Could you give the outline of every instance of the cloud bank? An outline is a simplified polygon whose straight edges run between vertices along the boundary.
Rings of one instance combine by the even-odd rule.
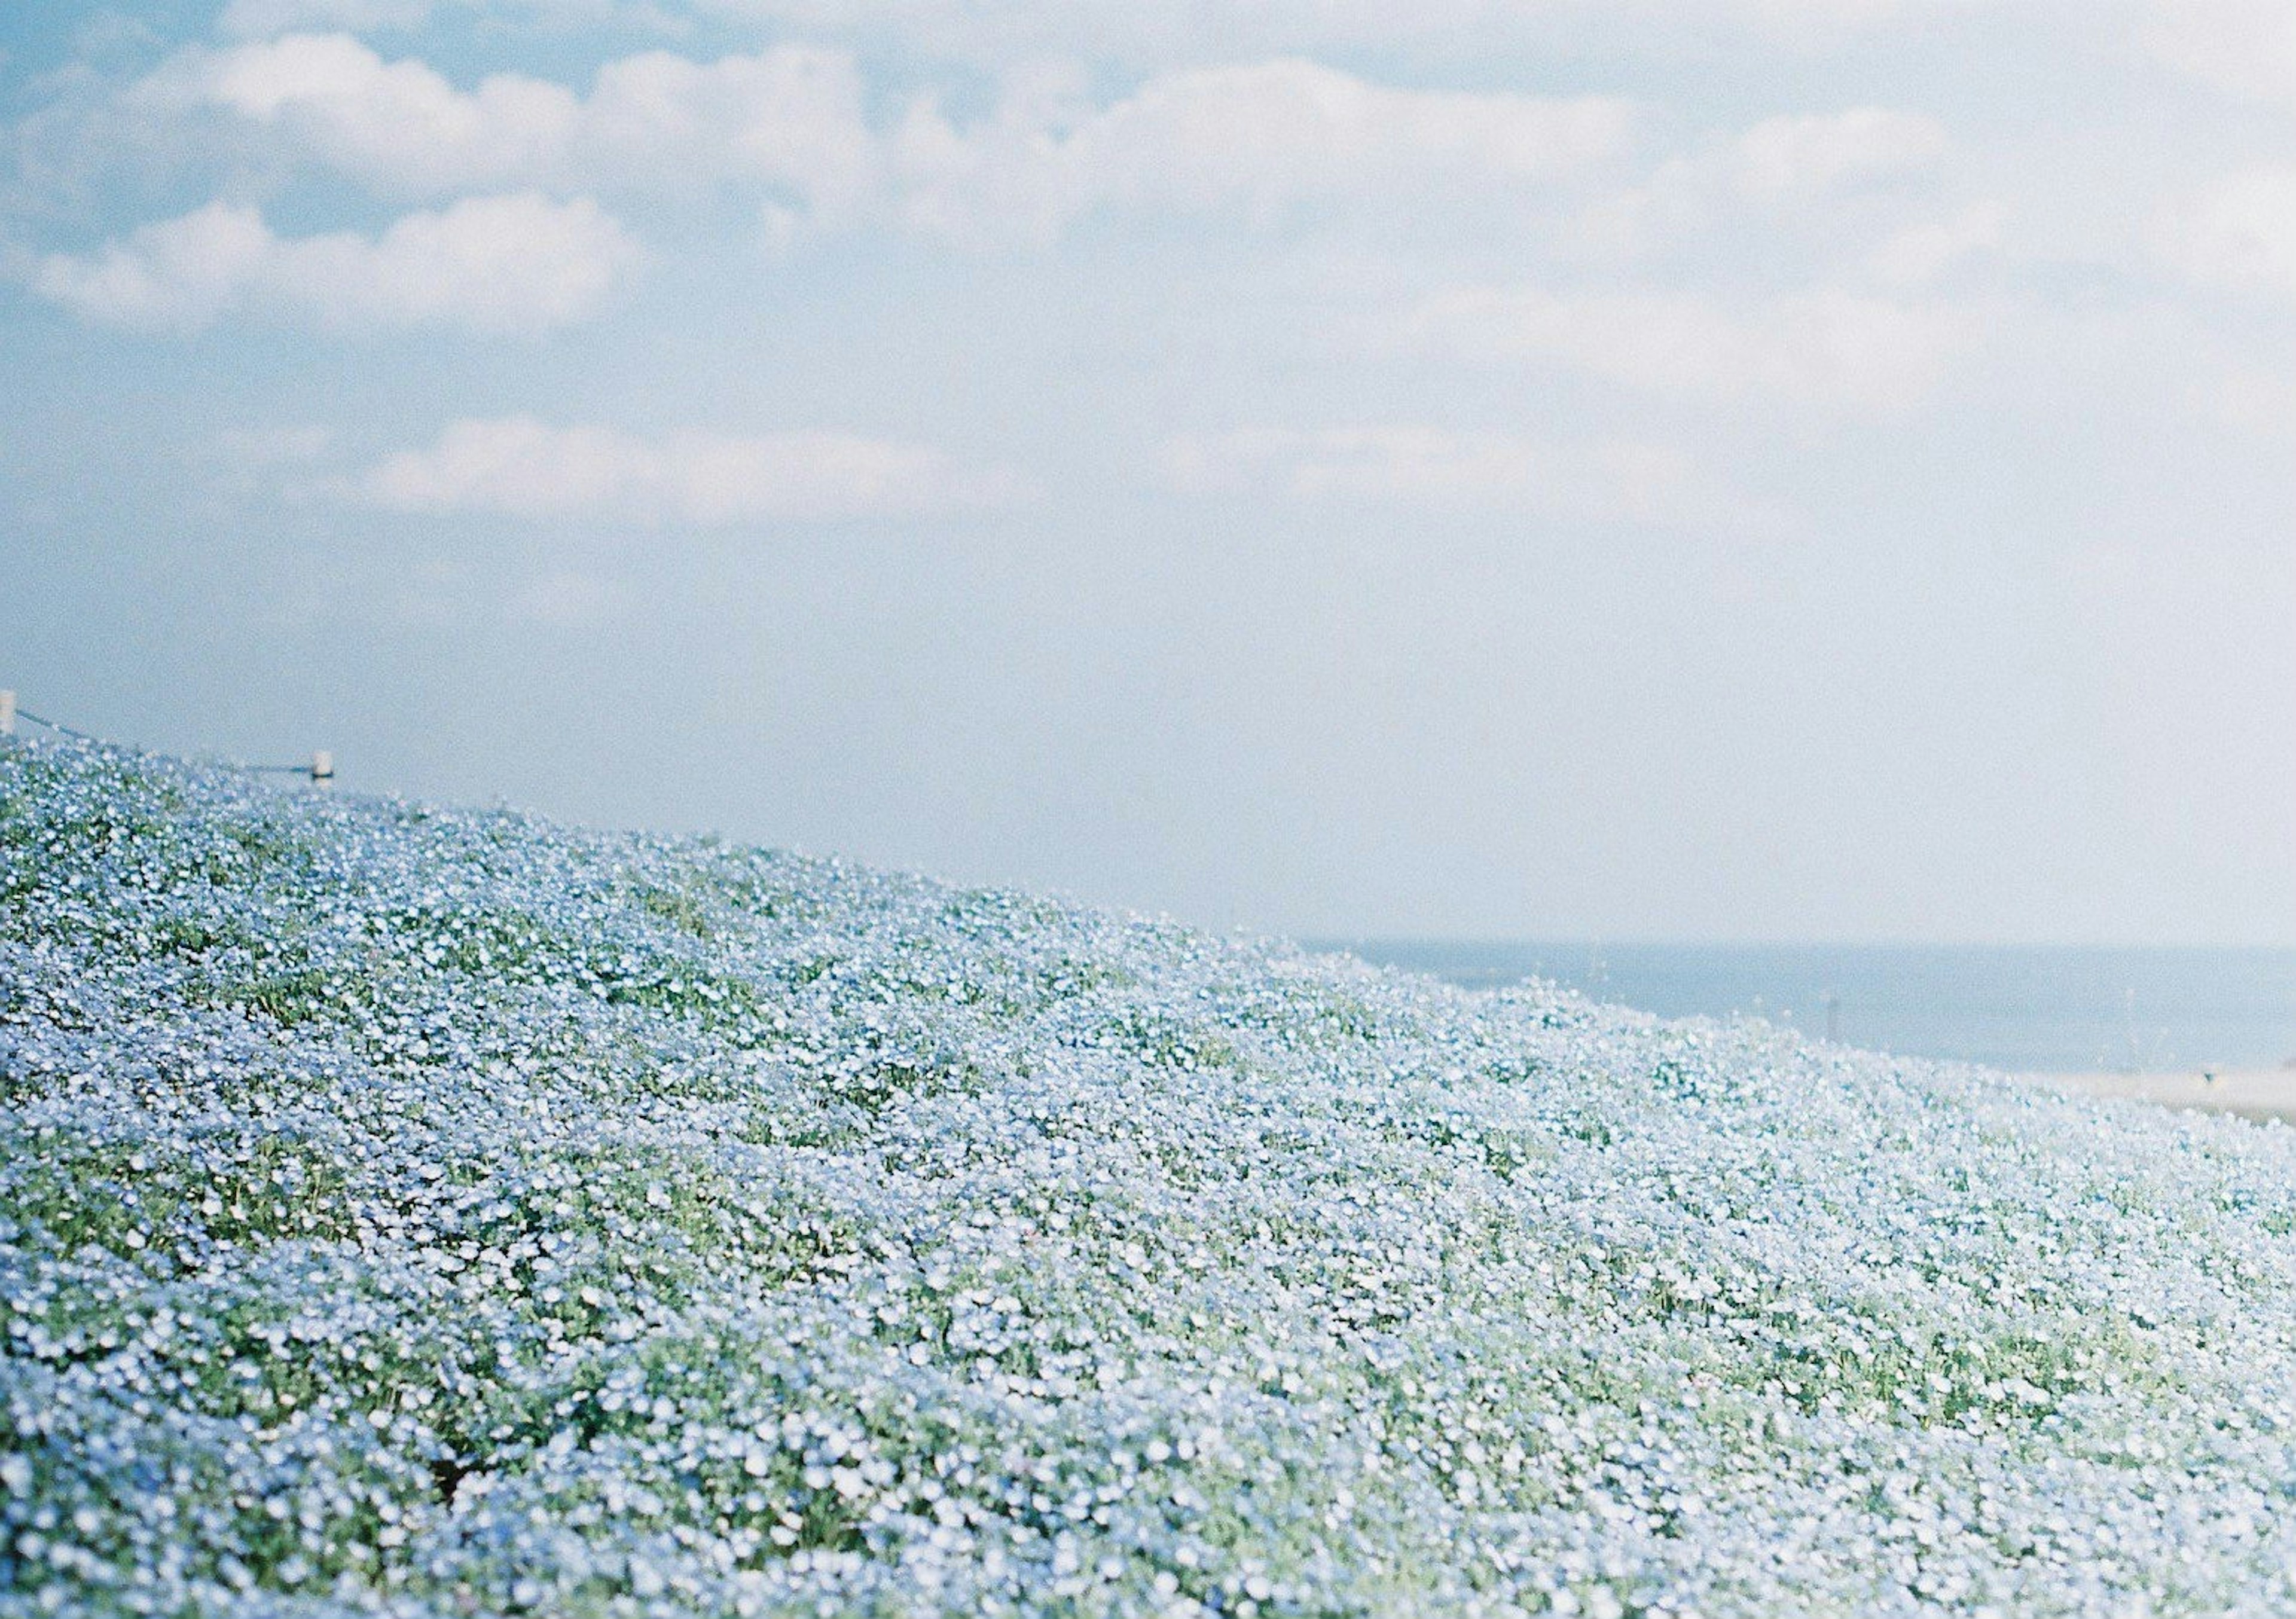
[[[742,186],[800,223],[832,225],[882,218],[966,241],[1047,235],[1075,217],[1102,207],[1274,217],[1292,204],[1360,199],[1426,210],[1508,197],[1579,174],[1623,150],[1636,117],[1626,100],[1393,88],[1306,60],[1176,70],[1102,107],[1070,94],[1013,94],[986,114],[959,120],[929,94],[873,123],[860,70],[848,52],[792,45],[702,63],[659,50],[605,62],[586,94],[530,74],[493,73],[464,90],[421,60],[388,60],[349,34],[293,34],[218,50],[184,51],[128,91],[128,115],[156,124],[210,116],[291,164],[343,175],[393,196],[436,197],[479,187],[664,196],[718,186]]]

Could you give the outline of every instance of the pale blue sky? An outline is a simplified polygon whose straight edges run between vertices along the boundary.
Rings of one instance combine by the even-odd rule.
[[[1424,0],[1121,5],[1108,0],[213,0],[194,5],[7,7],[0,30],[0,680],[38,710],[158,748],[272,756],[331,745],[347,783],[761,840],[1280,932],[1624,937],[2296,943],[2296,12],[2283,0]]]

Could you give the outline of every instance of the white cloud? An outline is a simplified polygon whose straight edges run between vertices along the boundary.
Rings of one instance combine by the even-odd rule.
[[[531,417],[455,421],[431,447],[393,454],[354,482],[348,492],[363,503],[401,511],[494,513],[525,519],[581,519],[714,525],[753,521],[824,521],[878,516],[925,515],[1013,504],[1029,497],[1028,486],[1010,471],[970,470],[931,447],[840,433],[806,432],[743,437],[681,432],[656,441],[609,427],[554,427]]]
[[[1867,270],[1880,280],[1894,285],[1910,287],[1931,283],[1963,264],[2000,248],[2010,214],[2004,204],[1991,201],[1976,204],[1949,217],[1906,225],[1891,234],[1867,259]]]
[[[1775,298],[1743,310],[1695,294],[1655,292],[1557,293],[1534,288],[1473,288],[1446,293],[1421,306],[1403,323],[1406,341],[1423,350],[1464,357],[1526,359],[1578,369],[1625,387],[1668,397],[1728,402],[1768,398],[1857,411],[1883,412],[1910,406],[1933,389],[1968,337],[1968,321],[1956,311],[1826,290]]]
[[[435,192],[534,177],[534,172],[567,144],[580,110],[575,96],[562,86],[517,74],[494,75],[466,94],[420,61],[385,61],[359,40],[340,35],[299,35],[219,52],[191,51],[150,77],[130,97],[159,107],[217,107],[256,125],[278,128],[324,163],[406,191]]]
[[[929,105],[914,110],[899,137],[911,221],[957,235],[972,234],[986,222],[1021,221],[1041,230],[1101,204],[1183,209],[1234,209],[1266,216],[1292,202],[1359,197],[1413,202],[1506,200],[1579,172],[1620,151],[1635,117],[1628,103],[1611,99],[1390,89],[1311,61],[1287,60],[1177,71],[1152,78],[1117,103],[1076,115],[1064,128],[1008,115],[967,129],[955,127]]]
[[[1870,105],[1839,113],[1782,116],[1760,122],[1742,135],[1724,154],[1726,170],[1742,192],[1770,197],[1828,191],[1839,186],[1926,168],[1947,152],[1950,143],[1944,127],[1931,118]]]
[[[2201,284],[2232,289],[2259,289],[2296,296],[2296,167],[2260,167],[2224,177],[2161,221],[2156,231],[2157,250],[2170,264]]]
[[[619,225],[587,199],[562,203],[531,194],[463,199],[439,211],[410,213],[372,239],[349,232],[286,240],[273,233],[257,209],[218,201],[174,220],[150,225],[87,258],[53,254],[37,266],[35,290],[90,320],[136,327],[196,329],[235,310],[349,330],[440,325],[502,332],[536,331],[570,323],[591,315],[640,258],[639,249]]]
[[[1566,443],[1497,431],[1463,431],[1420,424],[1376,424],[1310,429],[1258,427],[1174,439],[1166,448],[1167,474],[1177,491],[1193,495],[1266,494],[1300,503],[1396,505],[1421,509],[1499,509],[1561,520],[1617,522],[1719,530],[1777,529],[1788,519],[1708,484],[1686,456],[1668,446],[1612,439]]]
[[[1524,192],[1581,171],[1621,148],[1634,116],[1619,100],[1394,89],[1302,60],[1185,70],[1152,78],[1106,107],[1016,78],[992,113],[959,123],[927,100],[873,128],[858,68],[844,52],[785,46],[703,64],[659,50],[606,63],[586,94],[524,74],[496,73],[463,90],[420,60],[389,61],[348,35],[299,35],[179,56],[134,88],[129,104],[162,119],[207,110],[283,144],[290,155],[402,195],[439,195],[482,185],[655,195],[700,186],[744,183],[795,199],[766,210],[775,235],[866,217],[888,203],[913,226],[961,240],[1050,233],[1072,217],[1103,205],[1173,209],[1234,209],[1265,216],[1292,203],[1367,197],[1432,208],[1518,200]]]
[[[2238,98],[2296,102],[2296,6],[2288,0],[2152,0],[2144,40],[2160,61]]]
[[[1844,192],[1903,180],[1933,169],[1953,145],[1946,129],[1933,118],[1870,105],[1836,112],[1776,116],[1660,164],[1646,180],[1597,200],[1578,222],[1579,241],[1613,253],[1638,251],[1654,240],[1680,235],[1732,210],[1755,209],[1769,215],[1796,209],[1819,218]]]
[[[742,179],[788,188],[817,211],[851,203],[872,190],[877,145],[864,116],[862,84],[851,59],[841,53],[787,46],[703,64],[660,50],[611,61],[599,70],[586,98],[554,81],[517,73],[494,73],[466,92],[420,60],[387,61],[350,36],[299,34],[217,51],[189,51],[149,77],[130,94],[131,102],[161,112],[216,109],[274,135],[298,154],[390,191],[427,196],[485,186],[654,190]]]

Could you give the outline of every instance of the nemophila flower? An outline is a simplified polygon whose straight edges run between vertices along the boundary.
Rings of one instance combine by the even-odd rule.
[[[278,1615],[2202,1613],[2296,1607],[2285,1502],[2296,1469],[2296,1153],[2282,1131],[2063,1100],[1973,1071],[1819,1050],[1761,1024],[1664,1024],[1538,986],[1475,995],[1343,960],[713,842],[570,831],[522,817],[269,789],[244,776],[73,745],[0,749],[0,1612]]]

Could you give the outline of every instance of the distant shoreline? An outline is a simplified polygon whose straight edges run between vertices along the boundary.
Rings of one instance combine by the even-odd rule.
[[[2122,1073],[2102,1072],[2018,1074],[2019,1080],[2059,1085],[2093,1097],[2136,1100],[2166,1107],[2234,1114],[2253,1118],[2279,1118],[2296,1123],[2296,1067],[2228,1070]]]

